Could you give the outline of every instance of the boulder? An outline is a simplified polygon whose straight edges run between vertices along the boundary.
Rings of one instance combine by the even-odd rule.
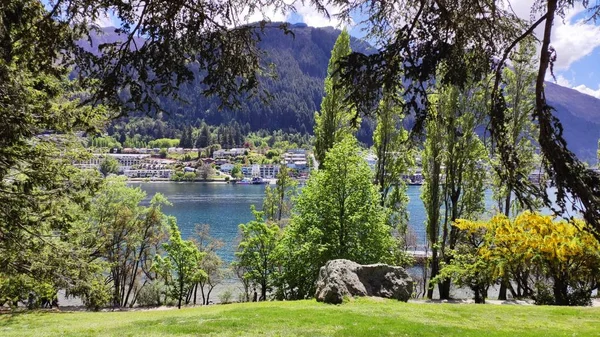
[[[402,301],[408,301],[413,291],[413,282],[411,278],[402,267],[394,266],[383,264],[361,265],[349,260],[341,259],[328,261],[324,266],[320,268],[315,296],[318,301],[328,303],[337,304],[342,303],[344,296],[372,296],[388,298],[393,298]]]

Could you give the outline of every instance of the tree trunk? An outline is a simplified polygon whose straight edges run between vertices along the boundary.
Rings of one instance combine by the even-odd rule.
[[[439,272],[439,261],[438,259],[437,248],[433,248],[432,251],[431,269],[431,273],[428,284],[427,291],[427,298],[431,300],[433,297],[434,287],[435,285],[430,281],[435,277],[436,277]]]
[[[446,300],[450,299],[451,278],[445,278],[443,281],[438,284],[440,299]]]
[[[569,305],[568,292],[568,286],[566,282],[560,277],[554,277],[553,292],[555,300],[555,304],[557,305],[564,306]]]
[[[499,291],[498,300],[507,300],[508,279],[505,277],[503,277],[500,282],[500,287]]]

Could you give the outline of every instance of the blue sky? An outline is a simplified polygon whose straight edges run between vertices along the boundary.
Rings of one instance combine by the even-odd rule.
[[[587,94],[600,98],[600,23],[584,22],[587,12],[579,5],[567,12],[565,19],[557,18],[553,30],[552,44],[557,51],[558,58],[554,68],[558,84],[575,89]],[[310,6],[297,3],[295,13],[285,14],[265,7],[262,12],[247,17],[247,22],[254,22],[264,18],[274,21],[303,22],[310,26],[316,27],[331,26],[342,28],[342,24],[334,15],[329,19]],[[520,17],[529,20],[531,16],[530,10],[534,0],[512,0],[504,2]],[[365,34],[357,27],[352,25],[349,27],[350,34],[356,37],[361,37]],[[99,20],[99,24],[103,26],[114,25],[111,18],[107,17]],[[336,8],[331,6],[327,8],[331,14],[336,14]],[[355,22],[359,22],[361,16],[357,15],[353,18]],[[535,32],[541,35],[541,29]],[[550,75],[546,79],[551,80]]]

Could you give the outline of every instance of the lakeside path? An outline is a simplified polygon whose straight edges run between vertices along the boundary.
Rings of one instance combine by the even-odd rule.
[[[359,298],[340,305],[319,304],[314,300],[231,304],[167,310],[154,310],[123,312],[86,312],[64,313],[40,312],[0,315],[0,335],[7,337],[22,336],[194,336],[202,335],[221,336],[487,336],[597,336],[600,331],[600,308],[517,305],[498,305],[405,303],[392,300],[368,298]]]

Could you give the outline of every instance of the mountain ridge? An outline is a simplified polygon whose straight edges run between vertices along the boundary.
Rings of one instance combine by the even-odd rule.
[[[324,94],[323,85],[332,48],[340,31],[332,27],[316,28],[301,24],[289,24],[289,29],[293,32],[293,36],[287,35],[280,29],[266,29],[258,45],[261,50],[265,52],[264,63],[274,63],[278,79],[264,78],[261,84],[273,97],[268,106],[257,98],[245,98],[238,109],[219,109],[220,102],[215,98],[207,98],[198,94],[201,85],[198,80],[180,86],[180,97],[189,104],[164,99],[162,106],[169,114],[162,118],[175,128],[180,130],[186,125],[202,120],[212,125],[226,124],[234,120],[241,125],[248,124],[251,130],[268,129],[312,134],[315,111],[319,110],[321,101]],[[546,95],[549,105],[554,108],[554,114],[563,124],[564,136],[570,149],[582,160],[596,161],[597,142],[600,135],[600,100],[572,89],[550,82],[546,82]],[[351,46],[354,52],[372,53],[376,50],[364,41],[351,36]],[[362,142],[370,145],[374,124],[366,120],[363,124],[358,136]],[[115,41],[114,28],[104,28],[105,36],[95,37],[94,42]],[[282,23],[271,23],[274,28]]]

